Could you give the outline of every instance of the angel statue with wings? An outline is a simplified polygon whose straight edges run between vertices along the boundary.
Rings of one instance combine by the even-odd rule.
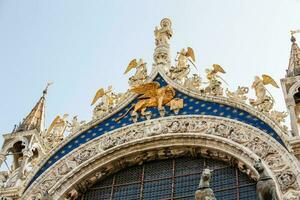
[[[220,80],[227,84],[225,80],[220,76],[219,77],[218,73],[226,73],[224,69],[218,64],[213,64],[212,67],[212,69],[206,69],[206,77],[208,81],[208,85],[205,89],[205,92],[211,95],[223,96],[223,89],[221,86],[222,82]]]
[[[107,90],[103,89],[105,88],[100,88],[96,93],[92,101],[91,105],[93,105],[100,100],[101,100],[99,104],[95,107],[93,113],[93,117],[94,119],[99,117],[103,115],[102,114],[106,113],[107,111],[115,106],[121,94],[118,95],[112,92],[112,86],[108,86]]]
[[[181,51],[177,53],[178,57],[176,66],[170,68],[170,76],[172,79],[184,84],[190,71],[190,67],[188,63],[189,61],[194,67],[195,57],[194,52],[192,48],[188,47],[187,50],[183,49]]]
[[[136,59],[133,59],[129,64],[124,74],[126,74],[130,71],[135,68],[136,70],[135,74],[131,77],[129,78],[129,82],[128,82],[131,87],[139,85],[145,82],[145,81],[148,77],[147,73],[147,69],[146,64],[148,63],[142,62],[144,61],[142,59],[139,59],[138,63]]]
[[[59,115],[53,120],[46,133],[44,137],[46,145],[48,148],[49,149],[55,148],[63,139],[64,137],[64,133],[66,129],[68,124],[67,120],[68,116],[68,114],[64,114],[61,118]]]
[[[259,111],[265,112],[269,112],[272,108],[274,103],[274,99],[271,94],[267,89],[265,86],[269,84],[277,88],[279,88],[278,84],[275,82],[273,78],[268,75],[263,74],[261,79],[259,76],[255,76],[255,78],[253,83],[251,87],[252,88],[255,90],[256,99],[249,99],[249,101],[252,106],[257,107]],[[268,95],[267,96],[267,91],[270,94]]]
[[[68,125],[68,131],[72,134],[79,130],[81,126],[85,124],[85,121],[79,121],[77,116],[74,116],[72,120]]]

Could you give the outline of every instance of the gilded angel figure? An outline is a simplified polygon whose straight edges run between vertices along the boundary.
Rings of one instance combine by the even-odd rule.
[[[93,105],[97,103],[99,100],[99,102],[95,107],[93,111],[93,119],[99,118],[101,116],[116,105],[120,98],[121,94],[115,94],[112,90],[112,86],[109,86],[106,91],[104,88],[100,88],[96,93],[92,101],[91,105]]]
[[[145,81],[148,77],[147,73],[147,69],[146,64],[148,64],[141,59],[140,58],[138,62],[136,59],[133,59],[129,64],[127,67],[125,72],[123,73],[126,74],[130,71],[135,68],[136,70],[135,74],[129,78],[129,84],[131,87],[139,85],[145,82]]]
[[[211,95],[215,95],[219,96],[223,95],[223,88],[221,87],[221,83],[222,84],[220,80],[221,80],[227,84],[225,80],[220,76],[219,77],[218,73],[226,73],[224,69],[218,64],[213,64],[212,67],[212,69],[206,69],[206,77],[208,81],[208,85],[205,89],[205,92]]]
[[[67,123],[68,114],[64,114],[63,117],[57,116],[56,117],[52,122],[47,131],[44,137],[48,148],[50,149],[55,147],[62,141],[64,137],[64,133],[67,127]]]
[[[187,50],[183,49],[179,52],[177,53],[178,55],[177,62],[175,66],[176,67],[171,67],[170,72],[170,77],[174,80],[176,80],[182,83],[182,84],[185,82],[190,71],[190,65],[187,63],[189,62],[194,66],[195,66],[193,62],[195,62],[195,55],[193,49],[190,47],[188,47]]]
[[[250,104],[255,107],[256,107],[261,111],[268,112],[272,109],[274,102],[274,100],[270,93],[269,92],[270,96],[268,95],[267,94],[268,91],[266,87],[265,86],[269,84],[277,88],[279,88],[279,87],[273,78],[272,78],[268,75],[263,74],[261,79],[259,76],[255,76],[254,81],[252,84],[251,88],[254,89],[256,97],[256,99],[249,99]]]

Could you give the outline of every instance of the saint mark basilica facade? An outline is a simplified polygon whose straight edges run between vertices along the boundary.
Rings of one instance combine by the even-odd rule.
[[[93,109],[93,119],[87,123],[76,118],[68,119],[68,115],[57,116],[48,127],[44,127],[46,99],[49,83],[31,111],[11,133],[3,134],[4,141],[0,154],[0,164],[7,167],[7,171],[0,171],[0,199],[5,200],[177,200],[300,200],[300,49],[296,42],[297,31],[292,31],[289,63],[279,83],[269,75],[263,74],[256,76],[251,87],[240,86],[234,91],[228,90],[222,76],[227,70],[219,64],[212,64],[203,77],[190,73],[196,59],[193,49],[187,46],[177,53],[175,61],[170,58],[170,44],[173,33],[171,20],[164,18],[154,30],[155,46],[152,66],[148,66],[141,58],[133,59],[128,65],[125,74],[130,73],[128,92],[118,93],[111,87],[98,89],[92,101]],[[274,110],[274,100],[268,89],[281,86],[288,112]],[[248,97],[249,90],[253,90],[256,96]],[[284,124],[286,118],[290,118],[290,127]],[[65,132],[71,132],[64,138]]]

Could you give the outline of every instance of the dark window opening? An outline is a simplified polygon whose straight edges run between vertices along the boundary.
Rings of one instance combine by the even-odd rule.
[[[162,160],[149,162],[139,166],[130,167],[122,170],[96,183],[87,190],[79,199],[84,200],[168,200],[194,200],[194,194],[197,189],[203,168],[207,167],[213,170],[211,184],[212,189],[213,189],[218,200],[256,200],[256,182],[252,180],[245,174],[241,172],[236,168],[224,162],[220,161],[202,158],[175,158],[177,159]]]

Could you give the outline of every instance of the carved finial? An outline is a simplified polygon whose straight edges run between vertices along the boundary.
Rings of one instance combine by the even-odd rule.
[[[300,33],[300,29],[296,30],[292,30],[290,31],[291,35],[292,36],[297,33]]]
[[[296,42],[296,37],[295,39],[294,34],[299,33],[300,33],[300,29],[298,30],[292,30],[290,31],[291,35],[291,42],[294,43]]]
[[[296,30],[292,30],[290,31],[291,35],[291,43],[292,41],[290,56],[288,68],[286,77],[299,76],[300,74],[300,49],[297,43],[296,44],[296,39],[294,35],[297,33],[300,33],[300,29]]]
[[[53,82],[48,82],[44,90],[43,91],[43,95],[44,97],[47,93],[49,86],[53,84]]]

